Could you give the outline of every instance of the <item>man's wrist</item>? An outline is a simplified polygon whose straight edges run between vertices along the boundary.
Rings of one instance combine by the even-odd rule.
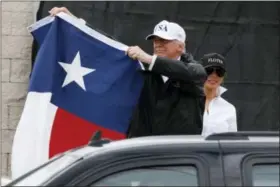
[[[151,62],[148,69],[149,70],[151,71],[153,69],[157,56],[158,55],[153,55],[152,58]]]
[[[145,63],[150,64],[151,64],[153,60],[153,56],[149,55],[147,55],[145,62]]]

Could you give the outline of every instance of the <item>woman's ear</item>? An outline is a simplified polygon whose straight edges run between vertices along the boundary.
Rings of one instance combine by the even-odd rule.
[[[226,77],[226,72],[222,78],[221,85],[223,85]]]
[[[226,78],[227,74],[227,73],[225,73],[223,77],[223,83]]]

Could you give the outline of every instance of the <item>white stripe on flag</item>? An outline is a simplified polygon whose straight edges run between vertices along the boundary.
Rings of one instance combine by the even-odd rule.
[[[17,178],[29,171],[39,166],[48,161],[49,153],[49,149],[50,135],[53,123],[57,109],[57,107],[50,103],[51,95],[50,93],[29,92],[27,97],[21,118],[18,124],[14,138],[12,149],[11,165],[12,173],[12,179]]]

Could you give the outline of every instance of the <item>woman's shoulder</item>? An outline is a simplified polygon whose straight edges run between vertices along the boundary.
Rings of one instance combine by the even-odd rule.
[[[231,110],[235,112],[236,108],[235,110],[235,106],[224,98],[223,99],[222,94],[226,92],[227,90],[228,89],[222,86],[220,86],[217,93],[218,93],[219,106],[220,105],[224,107],[222,108],[228,108],[226,109]]]
[[[226,108],[228,110],[234,111],[235,113],[236,109],[235,106],[231,103],[222,97],[220,95],[219,99],[219,103],[224,107],[222,108]]]

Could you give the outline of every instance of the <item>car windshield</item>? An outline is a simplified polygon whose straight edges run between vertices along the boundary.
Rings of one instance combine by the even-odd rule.
[[[38,186],[44,182],[63,169],[64,169],[72,164],[79,159],[68,155],[63,155],[63,156],[57,159],[52,162],[48,163],[48,164],[20,180],[12,185],[13,186]]]
[[[10,184],[7,185],[9,186],[39,186],[41,185],[49,179],[54,176],[61,171],[65,169],[81,159],[87,154],[93,151],[93,149],[97,148],[87,147],[86,148],[78,149],[77,151],[66,153],[62,155],[57,158],[50,161],[47,164],[31,173]]]

